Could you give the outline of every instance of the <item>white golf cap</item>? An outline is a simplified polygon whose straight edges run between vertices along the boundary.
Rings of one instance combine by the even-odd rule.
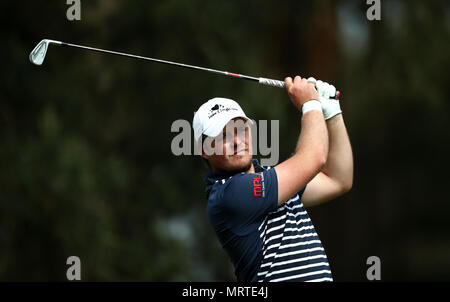
[[[237,117],[241,117],[248,121],[252,122],[246,115],[238,103],[233,100],[225,98],[216,97],[207,101],[196,111],[193,120],[193,125],[195,142],[199,140],[203,134],[212,137],[218,136],[229,121]]]

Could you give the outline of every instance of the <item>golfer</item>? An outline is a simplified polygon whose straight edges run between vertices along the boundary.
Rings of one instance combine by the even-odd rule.
[[[295,152],[290,158],[273,167],[262,167],[256,159],[252,159],[251,121],[235,101],[222,98],[214,98],[203,104],[194,115],[193,124],[195,140],[202,149],[201,155],[211,170],[205,175],[208,218],[221,244],[233,263],[237,281],[333,281],[332,273],[322,244],[305,208],[317,205],[333,199],[350,190],[353,179],[353,163],[351,147],[342,116],[339,101],[329,98],[337,92],[334,86],[311,78],[307,79],[297,76],[293,79],[288,76],[285,80],[287,92],[293,104],[298,110],[299,123],[291,126],[301,129]]]

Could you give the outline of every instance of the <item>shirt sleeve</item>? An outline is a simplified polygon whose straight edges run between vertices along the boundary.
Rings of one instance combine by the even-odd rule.
[[[275,169],[270,169],[257,173],[249,173],[236,175],[229,179],[225,185],[223,198],[226,214],[231,227],[235,232],[242,235],[247,233],[260,225],[267,214],[277,209],[278,203],[278,184]]]
[[[306,188],[306,186],[304,187],[297,193],[299,197],[300,201],[301,200],[304,192]]]

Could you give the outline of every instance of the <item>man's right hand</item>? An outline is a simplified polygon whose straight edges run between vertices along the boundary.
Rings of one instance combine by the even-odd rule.
[[[308,82],[306,78],[301,78],[300,76],[296,76],[293,81],[291,77],[285,78],[285,83],[286,89],[291,100],[295,107],[301,111],[303,104],[311,100],[319,100],[319,96],[317,91],[312,83]]]

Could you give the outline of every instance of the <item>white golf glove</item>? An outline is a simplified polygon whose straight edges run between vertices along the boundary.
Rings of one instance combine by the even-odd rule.
[[[332,99],[336,94],[336,89],[334,86],[322,81],[316,79],[312,77],[308,78],[308,82],[315,84],[316,89],[319,95],[319,100],[322,106],[323,113],[325,120],[327,120],[333,117],[338,114],[342,113],[338,99]]]

